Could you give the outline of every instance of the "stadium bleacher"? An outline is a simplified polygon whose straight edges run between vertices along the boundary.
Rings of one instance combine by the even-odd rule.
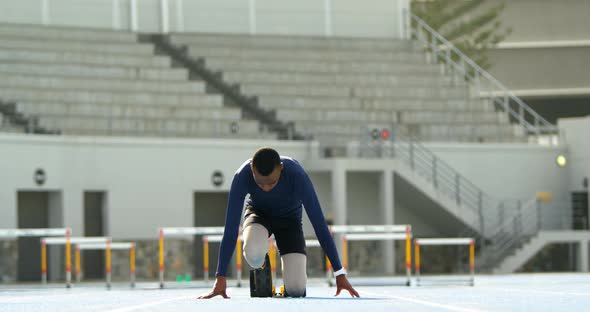
[[[37,118],[39,126],[64,134],[79,135],[129,135],[134,136],[264,138],[272,137],[272,134],[261,132],[257,121],[244,119],[239,108],[224,107],[221,96],[205,93],[205,84],[201,81],[189,80],[187,70],[172,67],[170,57],[154,55],[154,45],[139,43],[134,33],[88,29],[3,25],[0,29],[0,99],[15,103],[17,112]]]

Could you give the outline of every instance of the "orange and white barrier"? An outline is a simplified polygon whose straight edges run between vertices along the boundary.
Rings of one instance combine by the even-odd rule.
[[[76,244],[76,251],[85,250],[105,250],[105,263],[106,283],[108,289],[111,285],[112,269],[112,250],[129,250],[129,257],[130,273],[131,287],[135,287],[135,243],[129,242],[112,242],[109,238],[103,243],[80,243]],[[79,254],[76,259],[76,279],[80,282],[81,274],[79,264]]]
[[[469,258],[470,278],[469,282],[472,287],[474,285],[475,267],[475,242],[473,238],[423,238],[415,240],[415,261],[416,281],[417,285],[420,285],[421,261],[420,258],[420,246],[429,245],[441,246],[448,245],[469,245]]]
[[[343,266],[348,269],[348,241],[370,241],[405,240],[406,265],[406,286],[410,286],[411,278],[411,245],[412,233],[410,225],[337,225],[331,226],[332,232],[342,234],[342,258]]]
[[[207,282],[209,275],[209,243],[212,242],[218,243],[222,241],[223,237],[222,235],[203,235],[203,262],[204,278]],[[243,237],[239,236],[236,245],[236,258],[237,280],[237,286],[241,288],[242,266],[242,238]]]
[[[107,238],[105,237],[71,237],[71,231],[68,229],[66,229],[65,237],[45,237],[41,238],[42,258],[42,279],[46,277],[47,259],[46,255],[47,249],[47,245],[65,245],[65,257],[66,287],[69,288],[71,287],[71,244],[93,243],[102,242],[106,242]]]
[[[165,237],[192,238],[196,235],[212,235],[223,234],[224,230],[224,227],[163,227],[158,230],[159,236],[158,260],[159,268],[159,276],[160,288],[163,289],[164,285],[165,253],[164,251]]]
[[[28,229],[0,229],[0,239],[14,239],[20,237],[42,237],[57,236],[66,237],[69,232],[71,236],[71,230],[67,228],[32,228]],[[43,284],[47,284],[47,247],[42,240],[41,253],[41,272],[42,276],[41,279]],[[69,288],[69,282],[68,285]]]

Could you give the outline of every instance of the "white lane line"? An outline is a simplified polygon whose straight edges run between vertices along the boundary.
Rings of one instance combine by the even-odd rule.
[[[557,291],[541,290],[529,289],[507,288],[485,287],[488,289],[498,290],[502,291],[515,292],[535,293],[544,294],[557,295],[564,296],[562,295],[584,296],[590,296],[590,293],[571,292]]]
[[[192,296],[184,296],[171,298],[155,301],[150,302],[142,304],[125,307],[106,310],[103,311],[105,312],[124,312],[137,310],[162,304],[173,301],[191,298],[195,298],[196,301],[196,296],[194,295],[190,295]]]
[[[25,301],[29,303],[33,300],[37,299],[50,300],[55,298],[66,297],[71,297],[83,295],[88,295],[88,293],[72,293],[68,294],[55,294],[47,295],[25,296],[20,296],[4,298],[0,298],[0,303],[7,303]]]
[[[451,305],[438,303],[430,301],[423,300],[405,297],[386,294],[382,294],[368,293],[372,295],[387,296],[384,298],[390,298],[408,302],[419,304],[431,307],[453,311],[466,312],[479,312],[484,310],[465,308],[460,307]],[[362,292],[365,294],[367,292]]]

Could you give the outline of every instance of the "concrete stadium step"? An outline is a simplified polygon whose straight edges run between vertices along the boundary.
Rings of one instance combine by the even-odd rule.
[[[450,77],[439,75],[411,75],[363,74],[352,73],[333,75],[335,74],[323,74],[319,73],[313,74],[300,72],[296,73],[282,72],[254,72],[224,71],[223,76],[224,80],[234,83],[246,84],[259,83],[310,84],[321,84],[357,86],[376,85],[393,87],[396,86],[440,86],[444,87],[455,86],[467,86],[463,81],[456,82]]]
[[[153,55],[155,49],[153,45],[149,44],[134,42],[116,42],[110,43],[106,42],[78,41],[70,39],[49,40],[36,38],[26,38],[0,35],[0,48],[27,50],[54,51],[59,52],[74,52],[97,53],[131,55]]]
[[[19,101],[43,102],[84,103],[110,103],[144,105],[179,105],[181,106],[192,105],[196,107],[223,107],[223,98],[218,95],[207,95],[203,94],[185,95],[174,95],[153,93],[94,91],[59,90],[21,88],[7,88],[0,86],[0,97],[6,100]]]
[[[201,119],[228,120],[239,120],[243,117],[241,110],[237,108],[230,108],[222,107],[218,108],[204,107],[200,107],[195,105],[189,106],[151,105],[118,104],[76,103],[46,102],[17,102],[16,105],[17,110],[25,114],[37,116],[93,116],[101,118],[113,117],[114,118],[178,118]]]
[[[347,109],[370,110],[432,110],[439,111],[443,110],[476,111],[494,111],[493,107],[488,101],[475,99],[470,100],[466,99],[410,99],[401,97],[396,99],[370,98],[346,98],[324,97],[284,96],[261,96],[259,99],[259,104],[262,108],[269,109],[330,109]]]
[[[509,124],[509,118],[506,113],[494,112],[462,112],[458,111],[454,112],[444,111],[414,111],[412,112],[400,112],[399,117],[399,123],[404,124],[421,123],[419,124],[436,123],[444,124],[449,123],[457,124],[466,123],[480,123],[491,124],[495,123],[500,124]]]
[[[137,38],[136,34],[130,32],[85,28],[58,27],[48,26],[42,26],[15,24],[0,24],[0,36],[8,36],[24,38],[34,38],[46,40],[74,40],[83,41],[106,42],[137,42]]]
[[[405,111],[395,111],[391,110],[387,111],[345,110],[327,110],[321,109],[311,110],[281,109],[277,111],[277,117],[282,120],[289,121],[314,121],[322,123],[333,122],[346,122],[353,121],[374,122],[419,123],[439,123],[444,124],[448,123],[452,124],[459,123],[478,123],[476,122],[489,123],[508,124],[509,120],[508,115],[504,113],[488,112],[459,112],[437,111],[415,111],[411,112]]]
[[[295,48],[280,48],[276,47],[263,49],[257,48],[243,48],[237,49],[232,47],[222,46],[196,45],[190,45],[188,48],[190,54],[196,57],[207,57],[231,59],[252,60],[270,60],[291,61],[295,60],[316,61],[357,61],[390,62],[424,63],[426,59],[423,53],[415,52],[417,53],[401,51],[396,52],[386,51],[376,52],[368,51],[364,52],[343,50],[326,50]]]
[[[519,127],[514,125],[504,125],[480,123],[474,124],[462,124],[458,125],[438,124],[401,124],[398,129],[403,132],[416,137],[424,141],[440,141],[463,142],[521,142],[525,139]]]
[[[429,97],[434,98],[450,98],[463,99],[468,94],[466,88],[439,88],[417,87],[385,87],[381,88],[377,87],[349,87],[327,86],[299,86],[275,84],[269,85],[244,85],[240,86],[241,90],[246,94],[255,95],[262,97],[267,95],[306,96],[340,97],[343,98],[358,97],[381,98],[385,97],[400,98],[425,98]]]
[[[142,68],[120,67],[107,67],[87,65],[55,64],[16,63],[2,63],[0,60],[0,73],[5,74],[21,74],[59,76],[64,77],[83,77],[90,78],[146,80],[179,81],[186,81],[188,78],[188,70],[181,68],[166,68],[156,69]]]
[[[268,137],[269,134],[260,133],[259,129],[259,125],[257,121],[245,120],[227,121],[223,120],[204,120],[157,118],[150,119],[140,118],[107,118],[85,117],[67,117],[69,118],[57,117],[43,116],[39,118],[39,125],[45,128],[55,130],[61,130],[61,134],[72,135],[120,135],[143,136],[174,137],[182,136],[187,137],[218,138],[251,138]],[[238,125],[238,131],[232,134],[233,123]]]
[[[170,58],[162,56],[134,56],[91,53],[62,52],[40,51],[33,51],[1,48],[0,51],[0,62],[5,63],[24,63],[22,62],[39,63],[78,64],[90,64],[108,66],[141,67],[152,67],[159,68],[171,66]]]
[[[64,77],[39,76],[21,75],[11,75],[9,76],[0,76],[0,85],[6,87],[37,88],[41,88],[75,90],[100,90],[116,92],[139,92],[154,93],[177,94],[205,94],[205,84],[200,81],[180,81],[170,82],[133,80],[103,79]]]
[[[315,137],[315,135],[326,135],[331,134],[337,136],[347,136],[353,140],[358,139],[366,130],[367,122],[363,121],[335,122],[320,123],[316,121],[297,121],[295,124],[295,129],[300,132],[306,135],[311,135]],[[370,125],[379,128],[392,128],[394,124],[389,122],[375,122]]]
[[[245,61],[237,59],[228,60],[219,58],[205,58],[205,65],[211,69],[219,69],[223,71],[252,71],[263,72],[324,73],[340,74],[345,73],[370,74],[401,74],[403,73],[440,75],[440,67],[424,63],[422,64],[412,64],[384,62],[316,62],[288,61],[290,62],[270,61]]]
[[[415,42],[408,40],[398,40],[387,38],[379,38],[375,39],[363,38],[337,38],[294,36],[254,35],[209,34],[187,33],[182,34],[175,34],[171,36],[171,43],[180,44],[206,46],[222,46],[242,48],[267,48],[278,47],[283,48],[348,50],[371,51],[413,51],[417,45]]]
[[[319,109],[313,110],[281,109],[276,111],[277,117],[279,120],[288,121],[293,121],[297,123],[301,121],[312,121],[320,123],[327,123],[334,122],[338,123],[357,122],[368,122],[393,123],[398,121],[397,112],[393,111],[376,111],[354,110],[325,110],[317,108]]]

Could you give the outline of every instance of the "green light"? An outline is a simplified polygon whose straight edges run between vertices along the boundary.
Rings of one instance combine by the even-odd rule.
[[[567,162],[567,160],[565,156],[563,155],[558,155],[556,158],[556,162],[559,167],[562,167],[566,166]]]

